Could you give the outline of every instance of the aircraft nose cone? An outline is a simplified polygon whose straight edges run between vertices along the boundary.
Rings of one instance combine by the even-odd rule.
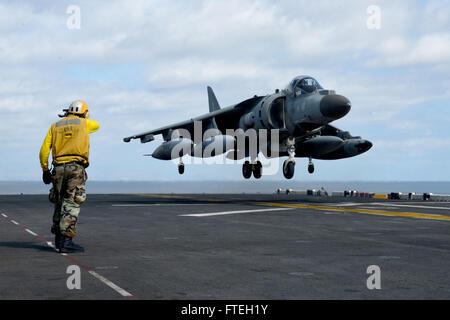
[[[332,95],[327,95],[323,97],[320,103],[320,111],[324,116],[329,118],[338,119],[346,115],[350,111],[351,105],[350,101],[344,96],[331,94]]]
[[[359,143],[357,146],[358,151],[361,152],[365,152],[370,149],[373,145],[370,141],[366,140],[363,140],[363,142]]]

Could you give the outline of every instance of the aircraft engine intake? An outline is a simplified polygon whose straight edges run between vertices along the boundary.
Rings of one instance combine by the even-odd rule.
[[[283,97],[279,97],[272,102],[269,107],[268,113],[268,117],[269,123],[270,123],[272,128],[278,129],[286,127],[285,126],[285,98]]]

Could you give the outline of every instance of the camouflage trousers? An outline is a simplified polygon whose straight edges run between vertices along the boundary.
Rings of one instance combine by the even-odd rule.
[[[55,204],[53,219],[53,225],[52,229],[59,229],[62,235],[69,237],[75,237],[76,233],[76,226],[80,210],[80,205],[86,200],[85,184],[87,177],[86,171],[82,165],[73,162],[55,166],[52,172],[52,179],[53,187],[50,191],[49,200]]]

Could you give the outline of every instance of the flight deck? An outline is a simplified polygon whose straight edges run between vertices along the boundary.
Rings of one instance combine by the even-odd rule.
[[[446,202],[363,199],[350,199],[269,194],[132,194],[109,195],[89,195],[81,209],[75,242],[85,246],[85,253],[59,254],[54,249],[54,236],[50,233],[52,206],[45,195],[0,196],[0,299],[129,299],[180,300],[248,299],[252,300],[275,299],[450,299],[450,203]],[[81,289],[68,289],[68,266],[77,266],[81,272]],[[370,266],[377,266],[380,271],[380,288],[369,288]]]

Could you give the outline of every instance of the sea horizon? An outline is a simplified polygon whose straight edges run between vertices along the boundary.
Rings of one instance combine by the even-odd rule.
[[[88,194],[124,194],[147,193],[163,193],[200,194],[209,193],[213,194],[252,193],[260,193],[265,194],[276,193],[278,188],[298,190],[319,189],[323,188],[330,193],[334,191],[355,190],[362,192],[374,192],[380,194],[387,194],[393,192],[409,193],[410,192],[421,193],[450,194],[450,181],[356,181],[308,181],[282,180],[268,181],[251,179],[252,180],[210,180],[166,181],[162,180],[144,181],[107,181],[97,180],[87,181],[86,188]],[[0,195],[29,194],[48,194],[51,185],[45,185],[40,181],[0,181]]]

